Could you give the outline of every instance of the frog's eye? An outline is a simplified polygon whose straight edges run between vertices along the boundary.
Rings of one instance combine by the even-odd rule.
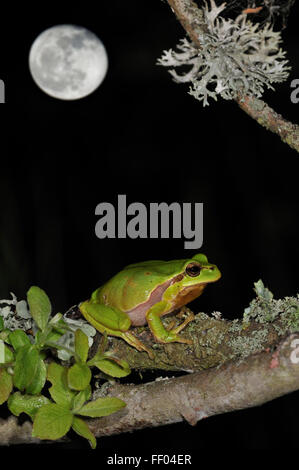
[[[197,263],[192,263],[188,264],[185,270],[186,274],[191,277],[196,277],[200,274],[201,270],[201,266]]]

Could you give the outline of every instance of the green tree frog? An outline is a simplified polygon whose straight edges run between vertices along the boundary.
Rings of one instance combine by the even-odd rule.
[[[217,281],[222,275],[216,265],[210,264],[204,254],[197,254],[189,259],[166,261],[149,261],[128,265],[105,284],[93,292],[91,298],[79,305],[80,310],[86,320],[102,333],[123,338],[128,343],[140,351],[145,351],[153,358],[153,352],[137,338],[130,330],[131,326],[141,326],[147,324],[156,340],[161,343],[179,342],[189,344],[193,342],[178,334],[188,323],[194,319],[194,315],[190,314],[178,327],[166,329],[161,321],[161,317],[180,308],[201,295],[207,284]]]

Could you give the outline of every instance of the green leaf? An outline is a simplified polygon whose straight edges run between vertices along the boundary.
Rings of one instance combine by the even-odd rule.
[[[0,405],[4,403],[8,398],[13,388],[13,381],[12,376],[5,370],[7,369],[0,368]]]
[[[46,404],[50,404],[50,400],[46,397],[42,395],[34,395],[36,396],[20,394],[22,392],[16,392],[9,396],[8,403],[8,407],[12,414],[18,416],[23,412],[30,416],[33,421],[35,415],[40,407]]]
[[[23,330],[18,329],[13,331],[9,334],[9,339],[10,343],[13,347],[16,352],[20,347],[28,345],[31,345],[29,338]]]
[[[51,313],[51,304],[49,299],[47,295],[43,290],[36,286],[32,286],[27,293],[27,300],[30,308],[30,312],[38,327],[43,331],[44,331],[47,325],[49,317]]]
[[[82,419],[75,416],[73,420],[72,428],[76,433],[82,437],[86,438],[89,442],[91,446],[92,450],[96,448],[96,439],[94,435],[89,428],[86,422]]]
[[[45,385],[47,373],[47,369],[45,364],[40,355],[39,356],[39,357],[36,370],[33,378],[29,385],[25,389],[27,393],[34,395],[39,394]]]
[[[9,344],[10,344],[9,337],[9,335],[10,333],[12,331],[6,328],[4,329],[0,332],[0,339],[4,341]]]
[[[72,424],[73,420],[73,415],[71,411],[58,404],[50,403],[52,404],[47,404],[41,407],[37,412],[34,419],[33,426],[32,436],[42,439],[55,440],[60,438],[64,436],[69,430]]]
[[[83,406],[85,402],[89,400],[91,397],[91,386],[89,385],[86,389],[81,391],[75,395],[73,402],[72,410],[74,414],[75,412]]]
[[[28,345],[21,347],[17,350],[14,371],[14,378],[13,380],[15,387],[22,391],[29,386],[35,376],[38,367],[39,359],[39,353],[34,345]]]
[[[125,402],[117,398],[113,397],[108,397],[106,398],[99,398],[93,401],[89,402],[85,405],[79,410],[78,409],[77,414],[85,416],[94,417],[100,417],[109,415],[117,411],[126,406]]]
[[[5,345],[3,340],[0,340],[0,364],[2,364],[6,362],[5,359]]]
[[[63,334],[63,333],[56,331],[53,330],[49,332],[45,340],[46,345],[48,342],[53,343],[57,342],[61,337]]]
[[[0,330],[1,332],[4,328],[4,320],[2,316],[0,316]]]
[[[53,328],[62,335],[63,334],[70,329],[68,325],[63,318],[63,316],[61,313],[57,313],[54,317],[52,317],[49,323]]]
[[[53,400],[58,404],[66,408],[71,408],[73,403],[75,392],[71,390],[68,386],[67,379],[67,373],[68,369],[54,362],[53,362],[48,366],[47,375],[47,379],[51,382],[52,386],[49,388],[49,392]]]
[[[88,338],[85,334],[84,332],[79,329],[78,328],[75,332],[75,352],[81,362],[85,363],[87,359],[88,355],[89,346],[88,342]]]
[[[4,344],[4,341],[0,339],[0,364],[4,364],[11,363],[14,361],[14,355],[10,348]]]
[[[45,342],[46,336],[45,332],[42,332],[41,330],[37,330],[35,334],[35,344],[38,345],[39,349],[43,348]]]
[[[91,378],[91,373],[90,369],[86,364],[82,364],[76,363],[71,367],[69,368],[67,377],[68,379],[68,384],[71,389],[78,390],[83,390],[89,385]]]
[[[14,354],[12,350],[11,352],[11,349],[5,345],[4,347],[5,353],[5,363],[13,363],[14,361]]]
[[[124,377],[130,374],[131,370],[127,362],[123,360],[118,360],[118,362],[116,362],[112,359],[104,358],[100,360],[94,361],[92,365],[96,366],[99,369],[106,374],[111,376],[121,378],[119,377]]]

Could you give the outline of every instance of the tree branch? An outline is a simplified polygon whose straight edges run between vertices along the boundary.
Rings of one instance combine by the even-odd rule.
[[[299,339],[299,334],[291,334],[280,342],[275,352],[262,352],[258,354],[253,354],[244,361],[227,363],[220,368],[215,368],[176,378],[158,380],[154,382],[141,385],[115,385],[110,388],[109,395],[118,397],[124,400],[127,404],[126,408],[116,414],[89,422],[94,433],[98,436],[110,435],[149,427],[153,427],[187,420],[191,425],[195,425],[201,419],[215,415],[241,409],[257,406],[291,392],[299,389],[299,364],[293,363],[291,355],[294,351],[293,342]]]
[[[235,100],[239,107],[260,124],[267,129],[276,134],[293,149],[299,152],[299,125],[289,122],[276,112],[263,101],[253,96],[247,96],[240,94]],[[195,45],[200,48],[201,46],[198,36],[205,30],[202,11],[198,7],[194,1],[190,0],[167,0],[172,10]]]
[[[178,378],[158,379],[154,382],[138,385],[123,385],[117,384],[104,387],[104,392],[100,390],[95,396],[116,396],[125,401],[127,405],[123,410],[104,418],[87,420],[91,429],[97,437],[107,436],[140,429],[180,422],[185,419],[193,426],[200,420],[215,415],[241,409],[257,406],[291,392],[299,389],[299,361],[294,359],[294,345],[296,340],[299,344],[299,334],[291,334],[280,341],[275,351],[265,351],[251,355],[244,360],[235,362],[231,361],[220,367],[182,376]],[[17,425],[17,420],[13,417],[6,421],[0,421],[0,441],[2,445],[39,442],[31,437],[31,423],[26,423],[21,427]]]
[[[155,356],[153,360],[144,352],[138,352],[121,339],[109,337],[110,345],[118,357],[126,359],[133,369],[163,369],[167,371],[182,370],[194,373],[177,378],[161,378],[151,383],[136,385],[105,384],[94,393],[94,398],[101,396],[117,396],[127,403],[126,409],[104,418],[88,420],[89,426],[97,436],[109,435],[178,422],[184,419],[193,425],[202,418],[238,409],[256,406],[299,388],[299,347],[299,296],[274,300],[270,291],[259,281],[254,285],[258,296],[251,302],[242,319],[231,321],[221,319],[220,314],[216,313],[211,317],[201,312],[184,330],[182,334],[192,340],[192,346],[176,343],[164,345],[155,343],[148,328],[136,328],[133,333],[154,350]],[[6,420],[0,420],[0,445],[40,442],[31,436],[32,426],[28,421],[19,427],[17,418],[11,417]],[[174,319],[170,317],[162,320],[166,324]],[[297,361],[291,360],[291,353]]]
[[[244,111],[261,125],[270,131],[278,135],[283,142],[287,143],[290,147],[299,152],[299,126],[285,119],[263,101],[255,97],[241,96],[235,100],[243,111]]]

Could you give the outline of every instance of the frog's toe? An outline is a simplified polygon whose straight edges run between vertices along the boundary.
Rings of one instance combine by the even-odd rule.
[[[184,329],[187,325],[189,323],[195,319],[195,315],[191,312],[185,320],[177,327],[171,330],[171,331],[173,334],[177,334]],[[181,342],[183,342],[182,340]]]
[[[192,345],[193,343],[194,342],[190,339],[185,338],[180,336],[178,336],[178,339],[176,341],[178,342],[187,344]]]
[[[153,351],[149,348],[141,341],[134,335],[130,332],[123,332],[121,335],[122,338],[129,344],[134,347],[139,351],[141,352],[143,351],[147,352],[150,358],[150,359],[154,359],[154,355]]]
[[[170,324],[166,327],[165,326],[166,331],[172,331],[176,323],[176,320],[172,320]]]
[[[173,330],[171,330],[169,331],[165,330],[165,334],[164,335],[159,337],[155,337],[156,342],[164,344],[166,344],[174,342],[184,343],[189,344],[193,344],[193,341],[177,334],[175,330],[177,329]]]
[[[193,341],[192,340],[181,336],[174,333],[173,335],[173,332],[173,331],[169,333],[172,333],[170,336],[169,334],[169,338],[167,342],[176,342],[188,344],[192,345],[193,343]]]

